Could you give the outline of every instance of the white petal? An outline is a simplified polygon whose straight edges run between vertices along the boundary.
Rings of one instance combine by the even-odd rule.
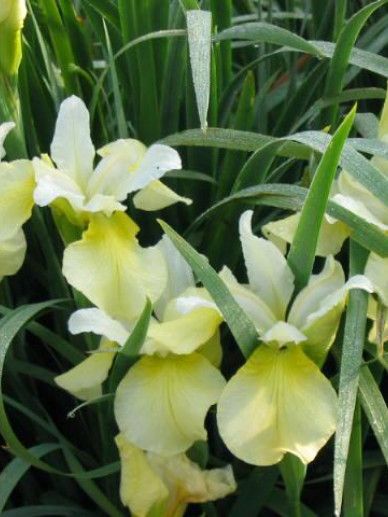
[[[156,313],[159,319],[163,319],[164,310],[168,302],[183,293],[186,289],[195,285],[194,277],[190,267],[172,243],[166,234],[165,234],[156,246],[162,253],[167,267],[167,283],[162,295],[154,307]]]
[[[95,150],[90,137],[90,120],[89,113],[83,101],[75,96],[71,96],[62,102],[58,115],[55,131],[51,147],[51,155],[57,166],[62,172],[72,178],[81,188],[85,188],[88,180],[93,170],[93,162],[95,154]]]
[[[264,335],[260,336],[261,341],[270,345],[280,348],[288,344],[298,344],[307,340],[306,336],[299,331],[296,327],[285,322],[277,322],[274,326],[267,331]]]
[[[171,189],[158,180],[155,180],[134,195],[133,202],[135,207],[147,211],[153,211],[165,208],[179,202],[182,202],[187,205],[191,205],[192,200],[188,198],[180,196]]]
[[[99,212],[103,213],[109,217],[113,212],[118,211],[126,211],[126,206],[118,202],[112,195],[108,195],[96,194],[85,204],[84,209],[85,211],[93,213],[97,213]]]
[[[15,127],[15,123],[13,122],[6,122],[1,124],[0,125],[0,162],[3,157],[4,157],[6,153],[3,145],[6,138],[9,132]]]
[[[259,333],[263,333],[270,328],[276,323],[276,319],[272,311],[264,302],[264,301],[251,291],[249,287],[238,283],[228,268],[224,267],[219,275],[225,283],[236,301],[247,314],[254,324]]]
[[[252,232],[251,223],[253,211],[246,211],[241,215],[239,227],[241,242],[250,286],[255,293],[261,298],[272,311],[276,318],[280,320],[284,319],[285,313],[294,288],[294,277],[284,257],[273,243],[264,239],[256,237]]]
[[[130,331],[119,322],[113,319],[101,310],[94,308],[90,308],[86,309],[81,309],[73,313],[70,318],[68,323],[69,331],[73,334],[79,334],[85,332],[92,332],[98,335],[103,336],[116,343],[123,345],[129,336]]]
[[[342,221],[329,220],[325,217],[322,223],[317,244],[316,255],[321,256],[336,255],[340,251],[344,241],[349,235],[349,229]],[[293,240],[300,218],[300,213],[297,213],[282,219],[268,223],[262,229],[263,234],[275,244],[280,250],[284,254],[286,250],[286,243],[291,244]]]
[[[345,278],[341,264],[335,260],[331,255],[326,261],[324,267],[320,273],[311,276],[307,286],[298,294],[291,308],[288,319],[289,323],[301,329],[306,325],[309,315],[317,311],[321,306],[323,300],[328,296],[343,286],[345,282]]]
[[[36,188],[34,192],[34,201],[39,206],[47,206],[57,199],[66,199],[75,211],[82,211],[84,208],[85,197],[78,184],[68,175],[56,169],[41,159],[34,157],[33,164],[35,172]]]
[[[209,407],[216,403],[225,383],[220,372],[198,353],[185,356],[170,355],[165,358],[144,356],[131,368],[119,385],[116,394],[114,409],[117,423],[122,434],[131,442],[143,449],[166,456],[186,451],[196,441],[206,439],[207,434],[203,424]]]
[[[120,140],[109,145],[109,147],[103,148],[102,153],[104,157],[98,165],[94,174],[90,181],[88,189],[89,195],[99,193],[109,195],[113,195],[117,200],[121,201],[125,199],[129,193],[134,192],[146,186],[153,181],[162,177],[168,170],[181,168],[181,161],[178,153],[173,149],[165,145],[155,144],[147,149],[142,143],[132,139]]]

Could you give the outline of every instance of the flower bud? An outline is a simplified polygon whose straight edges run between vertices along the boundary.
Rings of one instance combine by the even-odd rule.
[[[8,75],[13,75],[17,73],[20,63],[22,55],[21,44],[21,31],[27,11],[25,0],[1,0],[0,5],[0,73]]]

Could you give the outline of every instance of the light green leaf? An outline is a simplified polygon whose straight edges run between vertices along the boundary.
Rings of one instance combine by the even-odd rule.
[[[354,120],[356,109],[355,106],[344,120],[334,135],[330,143],[322,157],[316,171],[311,185],[302,208],[299,222],[287,259],[289,265],[294,273],[296,290],[298,291],[304,287],[307,283],[311,274],[314,261],[319,232],[326,208],[330,192],[331,185],[335,175],[340,158],[341,152]]]
[[[189,52],[192,75],[200,122],[202,131],[205,131],[207,127],[207,114],[209,106],[210,94],[210,75],[211,53],[211,22],[212,24],[211,12],[199,10],[194,10],[186,11]]]

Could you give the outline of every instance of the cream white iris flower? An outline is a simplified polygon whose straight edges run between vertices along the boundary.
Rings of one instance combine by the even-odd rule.
[[[335,337],[348,290],[352,288],[373,289],[365,277],[357,276],[345,283],[344,274],[339,263],[329,256],[321,273],[311,276],[309,283],[297,296],[290,307],[294,286],[294,276],[283,255],[273,243],[252,234],[251,225],[252,211],[247,211],[240,218],[240,237],[249,281],[249,285],[239,284],[228,270],[224,269],[221,275],[237,301],[251,318],[256,327],[262,343],[229,381],[219,400],[217,417],[220,434],[227,446],[235,456],[249,463],[257,465],[269,465],[279,462],[287,451],[297,456],[305,463],[312,461],[320,449],[335,431],[336,425],[337,399],[336,394],[328,379],[319,370]]]
[[[64,273],[69,282],[86,295],[98,308],[82,309],[73,314],[69,322],[69,328],[72,333],[93,332],[121,345],[125,343],[146,301],[133,281],[148,282],[149,287],[159,286],[153,293],[148,288],[148,297],[155,303],[155,317],[151,320],[146,339],[140,352],[141,357],[125,376],[118,387],[115,400],[115,416],[121,432],[130,442],[143,449],[163,455],[177,454],[186,451],[195,441],[206,439],[204,420],[209,407],[216,403],[225,383],[216,365],[221,357],[218,330],[222,318],[204,289],[196,288],[191,271],[166,236],[152,249],[152,254],[161,256],[167,264],[167,272],[158,271],[146,257],[139,264],[131,263],[131,250],[119,249],[122,244],[103,243],[108,231],[101,229],[101,235],[94,236],[95,229],[92,220],[83,242],[70,245],[65,252]],[[76,395],[88,396],[96,391],[107,376],[112,363],[112,351],[95,353],[74,369],[57,378],[57,383]],[[109,226],[117,218],[126,217],[120,212],[105,220]],[[105,357],[105,370],[94,368],[95,363],[101,365]],[[149,270],[146,274],[139,269],[148,263]],[[114,264],[109,263],[112,257],[120,257]]]
[[[388,237],[388,207],[381,202],[378,198],[357,181],[346,171],[342,171],[333,186],[331,199],[348,210],[354,213],[379,229]],[[317,254],[321,256],[339,253],[345,239],[350,236],[351,231],[344,223],[325,217],[318,240]],[[372,281],[380,303],[387,309],[388,305],[388,257],[382,257],[372,252],[366,265],[365,274]],[[298,213],[285,218],[268,224],[263,227],[263,233],[284,250],[287,242],[291,244],[299,221],[300,214]],[[378,138],[388,144],[388,90],[378,129]],[[374,156],[371,161],[373,165],[388,178],[388,160],[381,157]],[[378,305],[375,301],[371,301],[369,315],[372,320],[377,320]],[[371,341],[376,341],[376,322],[369,337]],[[388,328],[382,331],[385,336],[384,340],[388,339]]]
[[[10,162],[1,162],[5,155],[4,142],[7,135],[14,127],[14,123],[8,122],[0,125],[0,279],[5,276],[12,275],[16,273],[20,268],[24,260],[26,249],[26,242],[22,226],[30,217],[33,205],[32,193],[35,186],[33,170],[30,162],[26,160],[17,160]]]
[[[88,110],[82,100],[72,95],[61,104],[51,147],[51,157],[35,158],[33,162],[35,170],[37,185],[34,195],[35,202],[40,206],[53,205],[65,212],[67,217],[77,223],[77,217],[82,220],[94,213],[102,213],[108,216],[117,211],[125,211],[126,207],[123,203],[129,194],[136,192],[134,203],[136,207],[146,210],[156,210],[180,201],[187,203],[191,201],[181,197],[164,185],[159,180],[167,171],[181,168],[181,161],[178,153],[171,147],[157,143],[147,149],[141,142],[133,139],[121,139],[107,145],[97,152],[102,158],[94,169],[95,151],[90,135],[90,122]]]
[[[202,470],[184,454],[174,455],[168,458],[143,451],[127,441],[123,435],[119,434],[116,438],[116,443],[119,450],[121,462],[121,472],[120,495],[123,504],[129,508],[133,517],[146,517],[154,514],[160,517],[183,517],[188,503],[201,503],[222,498],[234,492],[236,488],[236,483],[230,466],[208,470]]]

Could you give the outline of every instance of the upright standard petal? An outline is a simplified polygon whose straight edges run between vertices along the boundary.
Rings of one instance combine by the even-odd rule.
[[[297,455],[304,464],[313,460],[318,452],[334,432],[336,427],[337,398],[334,389],[315,364],[305,356],[300,347],[292,346],[282,350],[275,350],[264,345],[258,348],[228,383],[219,400],[217,416],[219,431],[226,445],[235,456],[248,463],[261,466],[274,464],[280,461],[287,452]]]
[[[335,260],[331,255],[326,261],[322,270],[319,274],[311,275],[308,285],[297,295],[291,308],[288,319],[289,323],[301,329],[307,324],[307,320],[310,315],[320,309],[323,300],[328,296],[343,286],[345,282],[345,276],[341,264]]]
[[[24,261],[26,250],[26,240],[22,229],[19,229],[14,235],[3,240],[0,240],[0,281],[5,276],[16,274],[21,267]]]
[[[121,432],[115,439],[119,451],[121,467],[120,496],[122,503],[130,509],[132,514],[136,517],[147,517],[152,510],[159,509],[158,515],[164,515],[163,509],[165,509],[169,492],[163,481],[150,465],[144,452],[129,442]]]
[[[350,232],[347,226],[340,221],[335,221],[331,222],[324,218],[320,229],[316,252],[316,255],[325,257],[329,255],[336,255],[341,250],[343,243],[349,236]],[[262,228],[263,234],[282,250],[285,252],[287,243],[291,245],[300,219],[300,213],[297,213],[282,219],[268,223]]]
[[[0,125],[0,161],[5,156],[6,152],[4,148],[4,142],[9,132],[15,127],[15,123],[13,122],[6,122],[1,124]]]
[[[164,358],[144,356],[131,368],[119,385],[116,394],[114,410],[117,423],[122,434],[131,442],[143,449],[166,456],[183,452],[189,448],[195,441],[206,439],[206,431],[204,427],[205,416],[210,406],[216,403],[225,384],[222,374],[202,356],[196,353],[185,356],[170,355]]]
[[[147,211],[153,211],[163,209],[176,203],[181,202],[187,205],[191,205],[192,200],[188,198],[180,196],[171,189],[158,180],[154,180],[136,194],[133,199],[134,207]]]
[[[93,171],[93,162],[95,154],[95,150],[90,135],[90,120],[89,113],[83,101],[79,98],[75,96],[71,96],[63,101],[60,107],[56,124],[55,131],[51,147],[51,157],[55,162],[59,170],[68,176],[84,190]]]
[[[253,235],[251,227],[253,211],[247,211],[242,214],[239,225],[240,237],[250,286],[255,293],[265,302],[272,311],[276,318],[280,320],[284,319],[287,306],[293,292],[294,286],[294,277],[284,257],[275,245],[271,242]]]
[[[100,396],[102,392],[101,386],[108,376],[115,355],[114,348],[114,344],[102,338],[99,350],[93,353],[80,363],[66,372],[54,378],[56,384],[76,397],[82,400],[89,400]],[[112,347],[112,351],[108,350]]]
[[[181,168],[181,161],[178,153],[170,147],[162,144],[155,144],[147,149],[141,142],[131,139],[121,139],[105,147],[99,152],[103,157],[89,183],[88,190],[90,196],[99,193],[106,195],[112,195],[119,201],[124,200],[128,194],[144,188],[153,181],[159,179],[169,170]]]
[[[11,238],[30,217],[33,206],[33,191],[35,187],[34,174],[33,169],[30,162],[26,160],[19,160],[9,163],[0,163],[0,240]]]
[[[381,299],[382,303],[388,308],[388,257],[384,258],[374,253],[371,253],[368,259],[365,270],[365,276],[370,280],[373,285],[375,290]]]
[[[167,282],[164,290],[161,296],[155,305],[155,311],[159,319],[163,319],[165,309],[168,302],[183,293],[187,288],[196,286],[193,273],[190,267],[172,243],[167,235],[163,235],[163,236],[156,246],[161,252],[165,260],[167,268]]]
[[[263,333],[274,325],[277,320],[271,309],[267,306],[265,302],[250,290],[249,287],[238,283],[234,276],[228,268],[224,266],[219,275],[227,286],[237,302],[247,314],[254,324],[259,333]]]
[[[123,346],[129,336],[131,330],[131,326],[126,326],[108,316],[107,314],[100,310],[95,308],[88,308],[86,309],[81,309],[73,313],[70,318],[68,323],[69,331],[73,334],[77,334],[85,332],[90,332],[102,336]]]
[[[139,245],[135,236],[139,230],[136,224],[124,213],[117,212],[108,218],[102,215],[97,215],[93,217],[81,240],[73,243],[66,248],[64,255],[63,272],[68,282],[80,291],[92,302],[112,317],[125,321],[130,322],[143,311],[147,296],[153,302],[159,298],[165,286],[167,279],[166,267],[160,250],[155,247],[143,248]]]
[[[34,201],[39,206],[47,206],[58,200],[66,200],[75,212],[84,211],[85,197],[80,187],[75,180],[64,172],[56,169],[49,163],[39,158],[34,158],[32,161],[35,173],[36,187],[34,191]]]

